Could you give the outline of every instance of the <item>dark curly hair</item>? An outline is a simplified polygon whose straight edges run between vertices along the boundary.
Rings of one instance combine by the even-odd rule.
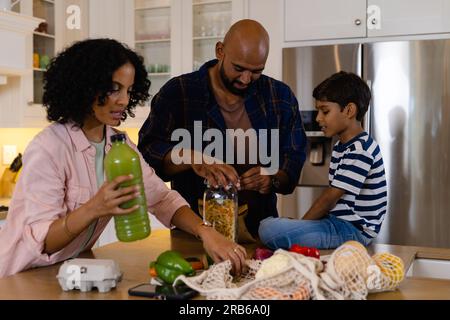
[[[352,102],[356,105],[358,109],[356,119],[361,122],[368,109],[371,98],[371,93],[369,88],[365,81],[364,81],[357,75],[353,73],[342,71],[339,72],[334,74],[325,80],[316,87],[313,92],[313,96],[316,100],[333,102],[339,104],[342,110],[346,105]]]
[[[44,75],[44,85],[43,104],[47,111],[47,120],[55,121],[63,124],[72,121],[81,128],[87,116],[93,112],[92,107],[97,96],[100,105],[104,105],[108,94],[112,89],[112,77],[114,72],[129,61],[135,68],[135,79],[128,106],[123,114],[122,120],[126,119],[127,115],[134,117],[133,111],[137,104],[142,104],[149,99],[150,81],[143,62],[143,58],[123,44],[111,39],[89,39],[77,42],[60,53],[52,60],[48,69]]]

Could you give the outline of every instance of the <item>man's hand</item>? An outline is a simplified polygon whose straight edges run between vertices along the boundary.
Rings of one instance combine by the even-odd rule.
[[[191,166],[193,170],[197,175],[207,179],[209,185],[216,188],[220,185],[225,187],[231,183],[238,188],[240,188],[239,177],[236,171],[232,166],[225,164],[192,164]]]
[[[240,189],[239,181],[239,177],[236,171],[232,166],[225,164],[220,160],[206,155],[198,151],[186,149],[182,149],[179,153],[179,157],[184,157],[185,153],[190,153],[189,157],[190,161],[179,164],[175,164],[172,160],[172,153],[168,152],[164,158],[164,173],[168,175],[173,175],[191,169],[199,176],[205,178],[211,186],[216,187],[220,185],[225,187],[231,183],[237,188]]]
[[[265,169],[258,166],[250,169],[243,174],[240,178],[240,184],[242,190],[250,190],[257,191],[262,194],[266,194],[270,193],[271,189],[271,176],[263,174]]]

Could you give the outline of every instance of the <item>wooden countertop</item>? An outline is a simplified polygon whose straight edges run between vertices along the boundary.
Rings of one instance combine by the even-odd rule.
[[[184,256],[196,256],[200,257],[203,253],[201,242],[192,236],[180,231],[156,230],[146,240],[129,243],[118,242],[95,249],[91,252],[85,253],[80,257],[86,258],[113,259],[118,263],[123,274],[123,278],[116,288],[107,293],[99,293],[95,288],[92,292],[83,293],[78,290],[64,292],[60,287],[56,278],[59,268],[61,264],[29,270],[12,276],[0,279],[0,288],[8,288],[8,290],[0,290],[0,299],[34,299],[69,300],[86,299],[93,300],[114,299],[118,300],[127,299],[143,299],[138,297],[129,297],[128,289],[141,283],[148,282],[150,278],[148,274],[148,262],[155,260],[160,253],[166,250],[177,250]],[[421,278],[405,278],[396,291],[369,294],[368,299],[398,300],[421,299],[450,299],[450,280],[444,280]],[[378,252],[390,252],[402,258],[407,269],[415,257],[423,258],[450,259],[450,249],[413,247],[375,244],[368,249],[371,254]],[[257,244],[247,247],[249,254],[253,252]]]
[[[0,198],[0,205],[7,206],[9,206],[9,204],[11,200],[11,198]]]

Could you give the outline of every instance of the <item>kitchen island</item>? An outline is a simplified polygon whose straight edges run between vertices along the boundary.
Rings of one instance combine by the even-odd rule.
[[[186,257],[201,257],[204,253],[201,242],[194,237],[178,230],[155,230],[147,239],[130,243],[123,243],[119,242],[100,247],[88,252],[83,253],[80,257],[86,258],[113,259],[118,263],[123,274],[123,279],[118,284],[116,288],[107,293],[100,293],[95,289],[90,292],[83,293],[78,290],[63,292],[56,278],[60,264],[25,271],[12,276],[0,279],[0,299],[26,299],[77,300],[81,299],[96,300],[115,299],[119,300],[128,299],[143,299],[138,297],[129,297],[128,289],[141,283],[149,282],[148,263],[155,260],[160,253],[166,250],[176,250]],[[391,292],[375,293],[369,294],[368,299],[400,300],[419,299],[450,299],[450,280],[424,278],[406,277],[397,290]],[[398,256],[404,260],[406,271],[415,258],[450,260],[450,249],[375,244],[369,247],[370,254],[381,252],[389,252]],[[253,244],[246,246],[250,257],[257,245]],[[332,251],[324,251],[323,254],[327,254]]]

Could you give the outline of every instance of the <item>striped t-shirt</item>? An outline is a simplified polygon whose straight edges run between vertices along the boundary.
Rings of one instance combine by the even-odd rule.
[[[330,186],[344,190],[345,194],[339,199],[336,206],[329,212],[339,218],[350,222],[356,227],[362,231],[363,235],[369,238],[373,238],[377,236],[386,213],[387,201],[387,189],[384,166],[379,146],[365,131],[344,144],[337,142],[333,149],[329,172],[329,182]]]

